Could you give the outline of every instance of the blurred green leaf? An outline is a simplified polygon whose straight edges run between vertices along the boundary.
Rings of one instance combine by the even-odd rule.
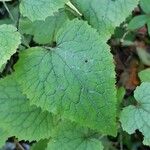
[[[142,82],[150,82],[150,69],[146,69],[142,71],[139,73],[139,76]]]
[[[140,15],[135,17],[129,22],[128,29],[131,30],[135,30],[140,28],[146,24],[148,17],[145,15]]]
[[[150,0],[141,0],[140,3],[141,8],[142,8],[145,13],[150,14]]]

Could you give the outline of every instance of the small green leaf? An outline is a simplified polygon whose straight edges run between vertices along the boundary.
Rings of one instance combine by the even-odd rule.
[[[11,25],[7,25],[3,24],[5,25],[0,25],[0,68],[6,63],[9,58],[10,60],[10,58],[16,51],[18,47],[21,42],[21,37],[19,33],[18,34],[17,29],[13,26]]]
[[[135,97],[137,101],[137,105],[135,106],[131,105],[123,109],[120,120],[122,124],[123,129],[129,133],[130,134],[134,133],[136,129],[143,133],[144,137],[144,139],[143,143],[146,145],[150,145],[150,110],[150,83],[146,82],[144,82],[136,89],[134,93],[134,97]]]
[[[150,1],[148,0],[140,0],[140,5],[143,10],[145,13],[150,14]]]
[[[57,12],[59,8],[63,7],[68,0],[21,0],[20,6],[20,10],[21,14],[25,17],[28,17],[31,21],[40,20],[45,20],[48,16],[52,16],[54,12]]]
[[[130,22],[128,26],[129,31],[130,30],[134,30],[138,29],[142,27],[147,23],[148,17],[145,15],[141,15],[134,17]]]
[[[146,69],[142,71],[139,73],[140,80],[143,82],[150,82],[150,69]]]
[[[7,130],[11,136],[16,136],[21,139],[35,140],[39,140],[43,138],[49,138],[50,135],[53,128],[53,118],[51,114],[50,113],[41,111],[41,109],[36,107],[37,106],[30,106],[28,101],[26,97],[22,94],[18,85],[15,80],[14,76],[9,76],[5,78],[0,80],[0,126]]]
[[[103,150],[103,146],[100,140],[95,138],[95,133],[86,128],[81,127],[69,122],[62,122],[60,126],[57,129],[50,140],[50,141],[46,150],[81,150]]]
[[[60,30],[56,36],[56,47],[46,47],[47,49],[40,47],[31,48],[21,53],[20,54],[20,59],[15,67],[16,72],[17,80],[20,84],[24,92],[30,100],[30,103],[38,106],[45,110],[55,113],[61,113],[63,117],[67,118],[71,120],[87,126],[100,131],[105,134],[110,134],[115,135],[116,131],[116,103],[115,72],[112,55],[109,51],[109,47],[98,34],[95,29],[91,28],[86,22],[75,19],[75,20],[67,22]]]

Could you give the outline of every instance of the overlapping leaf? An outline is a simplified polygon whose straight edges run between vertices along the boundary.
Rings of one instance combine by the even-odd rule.
[[[141,84],[140,87],[137,88],[134,94],[134,96],[136,99],[138,104],[135,106],[129,106],[123,109],[121,116],[121,121],[123,129],[129,133],[130,134],[134,133],[136,129],[137,129],[142,132],[144,136],[144,141],[142,142],[146,145],[150,145],[150,110],[150,83],[146,82],[145,82]]]
[[[16,51],[16,50],[21,42],[21,38],[19,33],[18,33],[16,28],[11,25],[0,25],[0,68],[6,63],[9,58],[10,60],[10,58]]]
[[[79,10],[92,26],[98,30],[101,36],[107,41],[114,32],[115,28],[121,24],[131,13],[131,12],[137,5],[139,0],[91,0],[71,0],[71,1]]]
[[[55,11],[56,13],[58,9],[64,6],[67,1],[68,3],[68,0],[21,0],[20,6],[20,10],[21,14],[25,17],[28,17],[31,21],[40,20],[45,20],[48,16],[52,16]]]
[[[55,15],[53,16],[47,17],[45,21],[38,21],[32,22],[28,19],[26,18],[22,18],[20,21],[20,25],[19,27],[22,32],[23,33],[30,34],[34,36],[34,40],[36,43],[43,44],[53,44],[51,43],[55,40],[55,36],[59,28],[68,20],[69,20],[67,15],[63,9],[62,9],[58,11],[60,12],[55,13]]]
[[[9,76],[4,79],[1,79],[0,82],[0,126],[1,126],[8,131],[9,131],[9,135],[14,136],[15,134],[18,138],[23,139],[34,140],[38,140],[42,138],[47,138],[50,136],[53,126],[53,119],[51,114],[47,112],[42,112],[41,109],[34,106],[30,106],[28,101],[26,97],[22,94],[13,76]]]
[[[24,92],[30,100],[31,104],[35,104],[43,109],[50,111],[54,113],[61,113],[63,117],[68,118],[79,123],[98,130],[105,134],[109,134],[114,135],[116,132],[116,97],[115,78],[115,74],[113,62],[113,59],[109,51],[109,46],[105,44],[96,31],[89,26],[86,22],[75,19],[75,20],[68,22],[59,32],[56,37],[56,41],[57,45],[55,48],[49,48],[47,49],[39,47],[31,48],[24,52],[20,54],[20,59],[18,63],[15,68],[18,82],[19,82]]]
[[[48,142],[48,146],[46,150],[71,150],[103,150],[103,148],[102,144],[100,140],[96,139],[96,137],[95,133],[86,128],[82,128],[82,127],[76,125],[69,122],[62,122],[55,132],[52,136],[49,143]]]

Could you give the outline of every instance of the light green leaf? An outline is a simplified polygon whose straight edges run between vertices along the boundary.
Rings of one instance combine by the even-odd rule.
[[[92,26],[97,29],[101,36],[107,41],[114,32],[115,28],[121,24],[131,13],[135,6],[136,7],[137,5],[139,0],[91,0],[71,0],[71,1],[79,10]]]
[[[150,69],[146,69],[140,72],[139,73],[140,80],[143,82],[150,82]]]
[[[10,76],[3,79],[1,79],[0,82],[0,126],[7,130],[12,136],[16,136],[21,139],[35,140],[39,140],[42,138],[47,138],[50,136],[53,126],[53,119],[51,114],[47,112],[42,112],[40,108],[38,108],[35,106],[31,106],[30,107],[29,102],[26,98],[21,92],[18,85],[15,80],[14,76]]]
[[[0,25],[0,68],[6,63],[9,58],[10,60],[10,58],[16,51],[16,50],[21,42],[21,38],[19,33],[18,33],[16,28],[11,25]]]
[[[31,150],[46,150],[47,146],[47,145],[49,141],[48,139],[43,139],[45,140],[41,140],[33,145],[31,148]]]
[[[46,49],[39,47],[31,48],[21,53],[20,54],[20,59],[15,68],[18,81],[22,87],[23,91],[27,96],[30,100],[31,104],[35,104],[43,109],[50,111],[54,113],[61,113],[63,117],[67,118],[73,121],[75,121],[81,124],[100,131],[105,134],[115,135],[116,131],[116,100],[115,75],[113,59],[111,54],[109,51],[109,46],[105,44],[97,32],[86,23],[86,22],[76,19],[72,21],[68,21],[62,29],[59,32],[56,37],[56,42],[57,44],[55,48],[50,48]]]
[[[100,140],[97,139],[93,136],[96,136],[96,134],[88,129],[78,126],[75,124],[63,122],[62,123],[52,136],[52,138],[48,144],[48,146],[46,150],[81,150],[103,150],[103,146]]]
[[[54,12],[57,12],[59,8],[63,7],[68,0],[21,0],[20,6],[20,10],[21,14],[25,17],[28,17],[31,21],[40,20],[45,20],[48,16],[52,16]]]
[[[150,14],[150,1],[148,0],[140,0],[140,5],[143,10],[145,13]]]
[[[140,15],[135,17],[134,17],[130,22],[128,26],[128,29],[131,30],[135,30],[140,28],[144,26],[146,23],[148,19],[149,18],[145,15]]]
[[[146,145],[150,145],[150,110],[150,83],[146,82],[143,82],[135,91],[134,96],[137,101],[138,104],[135,106],[129,106],[123,109],[122,113],[121,114],[121,118],[120,118],[122,125],[123,129],[129,133],[130,134],[134,133],[136,129],[143,133],[144,137],[144,139],[143,143]]]

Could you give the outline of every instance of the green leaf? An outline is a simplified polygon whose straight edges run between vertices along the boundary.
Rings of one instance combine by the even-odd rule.
[[[145,13],[150,14],[150,1],[148,0],[140,0],[140,5],[143,10]]]
[[[140,72],[139,73],[140,80],[143,82],[150,82],[150,69],[146,69]]]
[[[144,82],[135,90],[134,95],[134,96],[137,101],[137,105],[135,106],[131,105],[123,109],[120,120],[122,124],[123,129],[129,133],[130,134],[134,133],[136,129],[137,129],[143,133],[144,137],[144,142],[142,142],[146,145],[150,145],[150,110],[150,100],[149,102],[150,94],[150,83],[146,82]]]
[[[137,5],[139,0],[91,0],[71,0],[71,1],[79,10],[83,15],[85,19],[87,19],[89,23],[90,24],[95,28],[96,28],[102,37],[107,41],[114,32],[115,28],[121,24],[131,13],[131,12]]]
[[[55,16],[51,16],[45,19],[47,20],[43,21],[35,21],[33,25],[34,31],[33,36],[34,34],[34,41],[40,44],[49,44],[47,43],[53,44],[51,43],[55,40],[55,36],[59,29],[60,28],[61,28],[66,21],[69,20],[66,13],[65,14],[64,10],[62,10],[58,13],[55,13]]]
[[[6,63],[9,58],[10,60],[11,55],[13,55],[16,51],[16,50],[21,42],[21,38],[19,33],[18,33],[16,28],[11,25],[0,25],[0,68]]]
[[[56,0],[58,1],[54,0],[21,0],[20,6],[20,10],[21,14],[25,17],[28,17],[31,21],[40,20],[45,20],[48,16],[52,16],[55,11],[56,13],[58,9],[64,6],[67,1],[68,3],[68,0]]]
[[[90,131],[89,129],[78,126],[75,124],[63,122],[62,123],[52,136],[52,138],[48,144],[48,146],[46,150],[81,150],[103,150],[103,147],[101,141],[95,138],[95,133]]]
[[[47,20],[43,21],[35,21],[33,25],[34,31],[33,33],[34,37],[34,41],[40,44],[47,44],[50,43],[51,45],[54,40],[55,42],[55,36],[59,29],[60,28],[61,28],[66,21],[69,20],[65,12],[63,11],[65,10],[60,10],[60,12],[59,13],[55,13],[55,16],[51,16],[45,19]]]
[[[31,150],[46,150],[47,146],[47,145],[49,141],[48,139],[43,139],[45,140],[41,140],[33,145],[31,148]]]
[[[31,48],[21,53],[20,54],[20,59],[15,68],[16,72],[17,80],[20,84],[24,92],[30,100],[31,104],[34,104],[42,108],[42,109],[50,111],[54,113],[61,113],[63,117],[67,118],[73,121],[75,121],[81,124],[100,131],[105,134],[115,135],[116,131],[116,103],[115,72],[113,60],[111,53],[109,51],[109,47],[101,38],[98,33],[85,22],[75,19],[75,20],[67,22],[64,27],[62,27],[56,37],[56,47],[47,49],[39,47]]]
[[[36,43],[43,44],[53,44],[51,43],[55,40],[55,36],[58,30],[68,19],[67,15],[63,9],[61,9],[61,10],[53,16],[47,17],[45,21],[36,21],[32,23],[31,21],[25,18],[21,19],[20,22],[20,30],[24,32],[22,33],[30,34],[34,36],[34,40]]]
[[[131,30],[135,30],[140,28],[144,26],[146,23],[148,19],[149,18],[145,15],[140,15],[135,17],[134,17],[130,22],[128,26],[128,29]]]
[[[21,139],[35,140],[39,140],[42,138],[47,138],[50,136],[53,126],[53,118],[51,114],[50,113],[41,111],[41,109],[36,107],[37,106],[30,106],[28,101],[26,97],[22,94],[18,85],[15,80],[14,76],[9,76],[5,78],[0,80],[0,127],[2,127],[8,131],[10,135],[14,136],[14,135]]]

